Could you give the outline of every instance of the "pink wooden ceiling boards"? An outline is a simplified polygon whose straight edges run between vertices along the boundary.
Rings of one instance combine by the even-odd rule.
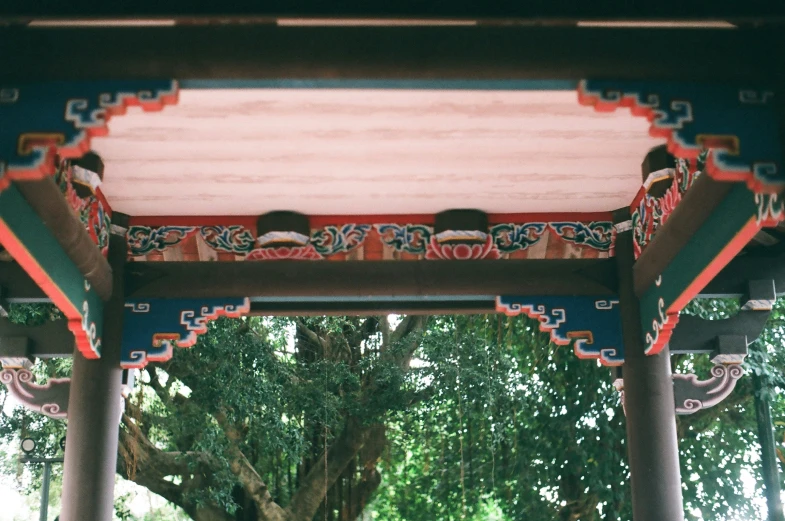
[[[451,208],[476,208],[488,212],[581,212],[606,211],[628,205],[641,186],[640,163],[649,150],[664,140],[648,137],[649,122],[621,111],[600,114],[578,104],[576,91],[363,90],[335,89],[183,89],[178,104],[158,113],[132,112],[110,123],[110,136],[94,139],[93,148],[105,161],[106,174],[102,189],[114,210],[137,216],[172,215],[255,215],[282,209],[311,214],[430,214]]]

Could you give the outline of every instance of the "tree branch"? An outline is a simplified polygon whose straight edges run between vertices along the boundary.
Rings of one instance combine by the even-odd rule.
[[[367,440],[361,452],[361,460],[363,467],[359,481],[356,485],[355,492],[352,502],[349,506],[349,519],[357,519],[363,512],[371,496],[381,483],[381,476],[376,467],[377,463],[381,457],[387,442],[385,425],[381,424],[372,426],[368,435]]]
[[[120,430],[117,464],[117,472],[121,475],[163,497],[169,501],[183,508],[187,507],[183,500],[183,487],[163,478],[170,475],[178,475],[188,471],[186,463],[178,460],[172,453],[166,454],[155,447],[128,415],[123,414],[122,421],[125,428]],[[128,467],[126,462],[132,462],[133,468]]]
[[[285,512],[278,504],[274,502],[267,486],[239,448],[239,443],[242,439],[242,435],[232,426],[225,413],[222,411],[215,414],[216,420],[221,427],[230,442],[229,447],[229,458],[230,469],[236,477],[256,506],[261,520],[266,521],[283,521],[285,517]]]
[[[381,349],[382,358],[390,357],[402,370],[408,369],[411,359],[419,344],[421,333],[425,330],[429,316],[410,316],[404,318],[394,331],[384,336],[386,337]],[[404,339],[408,340],[405,348],[399,351],[389,349],[401,343]]]
[[[286,510],[289,519],[296,520],[311,520],[318,510],[320,504],[329,489],[337,480],[365,443],[371,428],[362,426],[359,422],[350,419],[345,429],[329,448],[327,454],[326,469],[324,464],[315,464],[304,478],[300,481],[300,486],[292,497],[289,505]],[[320,462],[325,462],[325,455],[323,451],[315,461]]]

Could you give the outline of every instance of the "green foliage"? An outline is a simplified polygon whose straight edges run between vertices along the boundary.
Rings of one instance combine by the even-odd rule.
[[[36,326],[55,319],[62,317],[61,313],[54,305],[45,303],[39,304],[15,304],[10,306],[8,318],[11,322],[31,326]]]
[[[745,474],[756,480],[755,490],[762,491],[756,418],[753,401],[754,391],[751,377],[745,376],[738,383],[733,393],[720,405],[693,415],[677,417],[677,422],[686,512],[689,520],[700,519],[692,513],[698,509],[706,520],[758,518],[762,515],[757,504],[750,501],[749,492],[745,491],[740,477]],[[785,403],[780,397],[785,386],[785,360],[782,347],[785,333],[785,300],[778,300],[762,335],[750,348],[744,367],[748,374],[753,373],[761,379],[763,396],[770,400],[775,424],[785,418]],[[732,299],[694,300],[684,312],[710,319],[728,318],[739,310],[739,302]],[[695,373],[708,379],[711,366],[708,356],[673,356],[675,371]]]
[[[629,517],[624,456],[624,427],[618,395],[611,389],[609,372],[593,361],[578,360],[571,349],[552,345],[547,335],[539,332],[535,322],[523,318],[509,319],[496,316],[476,317],[438,317],[423,341],[418,379],[429,384],[423,391],[428,397],[403,414],[396,415],[389,458],[384,470],[385,483],[373,506],[380,520],[470,519],[483,514],[490,503],[499,507],[507,520],[556,519],[600,519],[600,510],[617,512],[623,518]]]
[[[280,508],[290,507],[310,473],[325,475],[325,447],[332,458],[343,440],[355,432],[364,439],[330,489],[313,519],[343,521],[356,503],[365,506],[365,517],[385,521],[478,520],[519,521],[610,521],[631,519],[625,439],[625,419],[608,370],[594,361],[579,360],[569,347],[557,347],[528,319],[491,316],[432,316],[422,336],[410,335],[394,340],[386,319],[349,317],[257,318],[215,321],[191,350],[176,350],[172,361],[145,368],[135,393],[128,399],[121,435],[120,472],[178,505],[190,516],[209,509],[219,521],[258,519],[248,484],[238,473],[238,461],[246,460]],[[745,377],[724,404],[677,420],[687,516],[699,508],[705,521],[761,516],[741,484],[741,474],[759,475],[751,383]],[[745,365],[764,381],[763,391],[771,401],[780,440],[785,432],[785,399],[781,399],[785,305],[778,303],[766,331]],[[16,410],[0,419],[0,434],[5,440],[28,434],[39,440],[43,454],[55,455],[64,424]],[[693,302],[687,311],[709,318],[722,318],[737,312],[738,302],[728,300]],[[674,357],[674,370],[708,376],[710,364],[706,356]],[[65,375],[70,371],[67,363],[38,362],[37,375]],[[25,323],[52,316],[35,307],[17,315]],[[122,496],[118,498],[117,516],[126,521],[144,521],[134,517]],[[1,470],[14,474],[13,451],[8,453]],[[24,485],[36,489],[36,473]]]

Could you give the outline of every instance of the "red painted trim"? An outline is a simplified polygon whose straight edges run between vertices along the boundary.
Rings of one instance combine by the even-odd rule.
[[[112,209],[105,197],[100,187],[98,187],[95,192],[96,197],[101,204],[103,208],[105,213],[111,218],[112,214]]]
[[[152,227],[169,225],[182,226],[218,226],[241,225],[251,229],[255,228],[258,216],[135,216],[129,218],[129,225],[147,226]],[[310,226],[316,228],[331,225],[338,225],[350,223],[373,224],[415,224],[434,225],[435,214],[376,214],[374,215],[315,215],[309,216]],[[573,222],[612,221],[612,212],[588,212],[578,213],[562,212],[560,213],[508,213],[488,214],[489,224],[493,225],[503,223],[549,222],[567,221]]]
[[[651,348],[645,351],[646,356],[653,356],[658,354],[668,345],[673,331],[678,323],[680,317],[678,313],[669,314],[669,312],[666,316],[666,320],[659,331],[659,335],[656,343],[653,344]]]
[[[241,225],[247,228],[255,229],[258,216],[131,216],[129,219],[129,226],[146,226],[150,227],[165,226],[218,226]]]
[[[576,357],[582,360],[590,360],[594,359],[599,360],[602,366],[611,367],[616,367],[624,365],[624,361],[617,361],[611,362],[602,357],[602,355],[589,355],[579,349],[578,343],[582,338],[574,338],[574,352]]]

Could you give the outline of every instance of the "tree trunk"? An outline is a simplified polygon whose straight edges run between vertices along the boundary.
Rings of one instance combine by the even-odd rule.
[[[197,508],[192,516],[195,521],[234,521],[233,516],[231,516],[224,510],[214,507]]]
[[[780,497],[780,484],[779,467],[776,453],[770,407],[768,400],[762,395],[763,387],[759,377],[754,372],[752,376],[754,391],[754,399],[759,441],[761,448],[762,475],[764,483],[768,509],[768,521],[785,521],[782,503]]]

